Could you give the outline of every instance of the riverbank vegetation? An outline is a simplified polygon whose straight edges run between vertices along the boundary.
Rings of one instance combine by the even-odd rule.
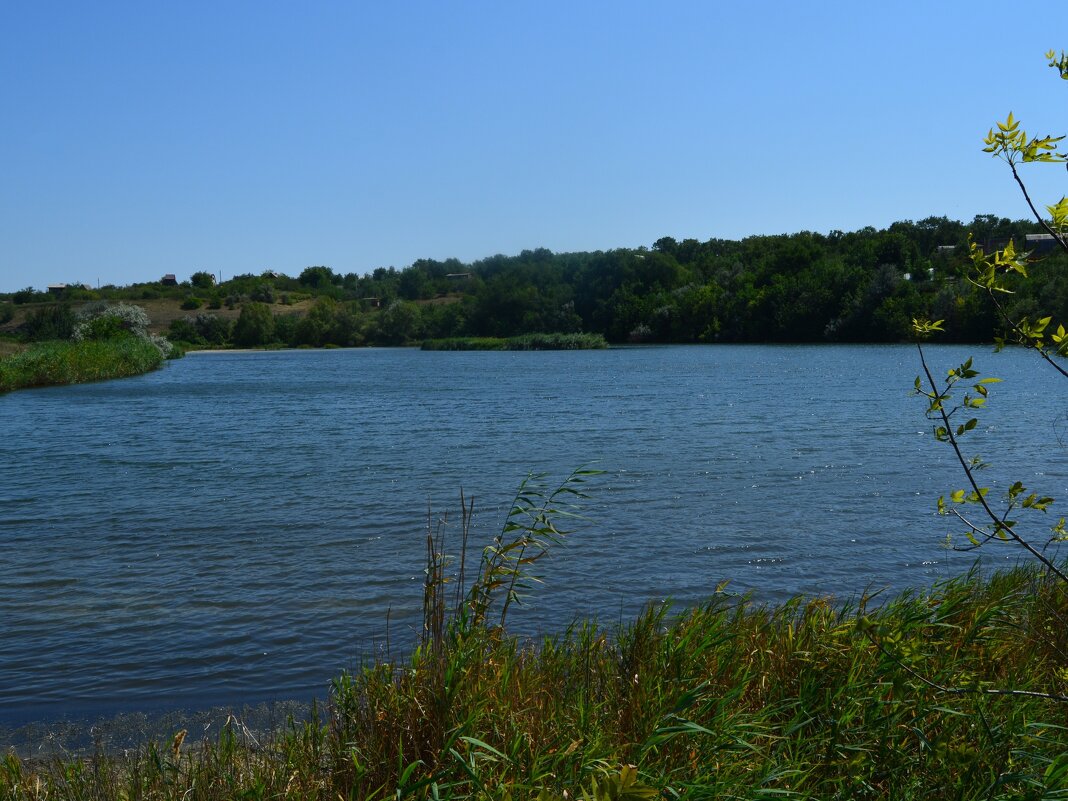
[[[661,238],[647,247],[557,254],[543,248],[474,261],[422,259],[405,268],[380,267],[366,274],[339,273],[326,266],[307,267],[295,278],[273,270],[236,276],[220,283],[208,272],[193,273],[189,281],[169,285],[159,282],[94,289],[72,283],[49,294],[28,289],[0,297],[0,330],[22,330],[42,308],[67,303],[73,309],[95,299],[144,303],[158,323],[154,331],[194,347],[402,345],[453,337],[508,337],[539,333],[593,333],[613,342],[891,342],[910,340],[912,318],[945,320],[941,341],[991,341],[1005,330],[1003,320],[987,294],[968,280],[969,235],[989,252],[1014,241],[1018,250],[1030,252],[1029,279],[1002,300],[1008,314],[1016,319],[1037,308],[1068,317],[1068,261],[1038,222],[979,215],[967,224],[940,217],[894,223],[886,228],[708,240]]]
[[[0,351],[0,393],[25,388],[78,383],[139,375],[160,367],[165,359],[181,355],[166,339],[148,332],[149,321],[143,309],[127,304],[93,303],[75,313],[67,306],[48,306],[35,310],[23,332],[23,344]]]
[[[503,350],[523,351],[540,350],[578,350],[607,348],[608,344],[600,334],[530,334],[507,338],[473,337],[460,337],[444,339],[425,340],[420,349],[436,351]]]
[[[78,383],[139,375],[158,368],[165,360],[158,348],[144,340],[131,338],[105,340],[69,341],[52,341],[39,343],[16,354],[0,360],[0,393],[25,388]]]
[[[470,604],[449,619],[438,618],[431,600],[423,645],[408,659],[378,662],[334,681],[330,703],[307,721],[296,721],[265,739],[254,736],[234,720],[207,742],[182,741],[186,734],[133,751],[44,760],[8,757],[0,762],[0,799],[181,799],[592,798],[1050,799],[1068,796],[1068,703],[1026,693],[1055,686],[1068,693],[1068,608],[1063,585],[1032,569],[989,576],[971,575],[884,602],[865,598],[841,605],[822,599],[800,599],[767,608],[723,592],[678,615],[661,606],[620,627],[580,623],[534,644],[509,635],[496,618],[474,616]]]

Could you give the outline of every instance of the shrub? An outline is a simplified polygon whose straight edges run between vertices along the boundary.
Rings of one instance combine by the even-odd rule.
[[[183,318],[174,320],[170,323],[168,331],[168,338],[173,341],[179,341],[191,344],[204,344],[205,340],[198,332],[194,323],[193,319],[188,316]]]
[[[77,315],[78,322],[73,333],[74,338],[79,339],[87,338],[85,335],[93,321],[103,317],[110,317],[115,319],[115,325],[130,333],[142,338],[147,337],[147,329],[151,322],[143,307],[125,303],[113,304],[101,301],[87,304],[80,309]]]
[[[19,330],[26,341],[41,341],[53,339],[67,339],[71,337],[75,327],[75,317],[69,306],[65,304],[55,304],[31,310]]]
[[[194,310],[198,309],[202,306],[203,302],[202,300],[194,296],[188,296],[181,304],[181,309],[186,310]]]
[[[274,288],[270,283],[262,282],[253,287],[249,294],[250,300],[269,304],[274,302],[275,298]]]
[[[16,304],[25,304],[44,300],[48,297],[46,293],[38,292],[32,287],[27,287],[12,294],[12,301]]]
[[[221,345],[226,343],[230,340],[232,329],[231,322],[216,315],[205,313],[199,313],[192,321],[198,334],[207,342],[214,345]]]
[[[89,340],[102,340],[124,336],[135,336],[128,328],[124,327],[122,319],[118,316],[105,314],[80,323],[75,327],[73,338],[78,341]]]
[[[86,304],[78,313],[78,323],[74,327],[71,336],[75,341],[92,341],[128,337],[146,341],[157,349],[162,357],[168,357],[173,349],[167,338],[147,332],[151,321],[143,308],[135,305],[121,303],[113,305],[103,302]]]

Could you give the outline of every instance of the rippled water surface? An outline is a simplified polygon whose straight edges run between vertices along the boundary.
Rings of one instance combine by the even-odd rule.
[[[433,353],[387,350],[193,354],[143,378],[22,392],[0,397],[0,544],[0,722],[111,714],[126,709],[184,707],[324,695],[331,676],[384,647],[388,631],[393,648],[411,641],[418,620],[427,507],[456,514],[460,487],[476,504],[475,536],[482,545],[495,533],[519,483],[529,471],[548,471],[559,481],[573,468],[595,461],[605,473],[592,483],[587,517],[545,567],[545,582],[514,621],[525,632],[558,628],[580,614],[612,623],[654,598],[697,603],[724,580],[771,602],[799,592],[848,596],[872,587],[918,586],[965,569],[973,558],[939,548],[950,522],[932,515],[936,495],[962,484],[946,449],[931,441],[920,400],[908,395],[918,368],[915,350],[905,347],[831,347],[713,346],[551,353]],[[1002,377],[980,427],[982,450],[1049,495],[1068,497],[1064,384],[1023,353],[988,354],[981,349],[931,348],[939,373],[974,351],[979,367]]]

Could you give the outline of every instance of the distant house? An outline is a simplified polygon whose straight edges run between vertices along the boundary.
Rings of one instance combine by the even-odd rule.
[[[176,286],[178,283],[174,274],[166,274],[161,278],[160,283],[164,286]]]
[[[54,284],[48,285],[47,289],[48,293],[55,295],[59,295],[70,289],[77,289],[92,290],[93,288],[89,283],[75,283],[71,284],[61,283]]]
[[[377,297],[365,297],[360,299],[372,308],[380,308],[382,304],[381,298]]]
[[[1026,245],[1025,249],[1033,254],[1042,254],[1055,249],[1058,245],[1056,238],[1052,235],[1048,233],[1040,234],[1027,234],[1025,237]]]
[[[936,247],[936,253],[939,255],[952,255],[956,250],[956,245],[941,245]]]
[[[472,274],[469,271],[464,273],[450,273],[446,275],[446,279],[461,280],[465,280],[470,278]]]

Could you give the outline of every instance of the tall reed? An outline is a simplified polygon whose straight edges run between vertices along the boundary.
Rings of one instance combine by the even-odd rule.
[[[149,341],[132,337],[120,337],[115,339],[75,341],[51,341],[38,343],[25,350],[0,360],[0,393],[22,388],[79,383],[141,374],[158,368],[163,362],[163,356],[159,349]]]

